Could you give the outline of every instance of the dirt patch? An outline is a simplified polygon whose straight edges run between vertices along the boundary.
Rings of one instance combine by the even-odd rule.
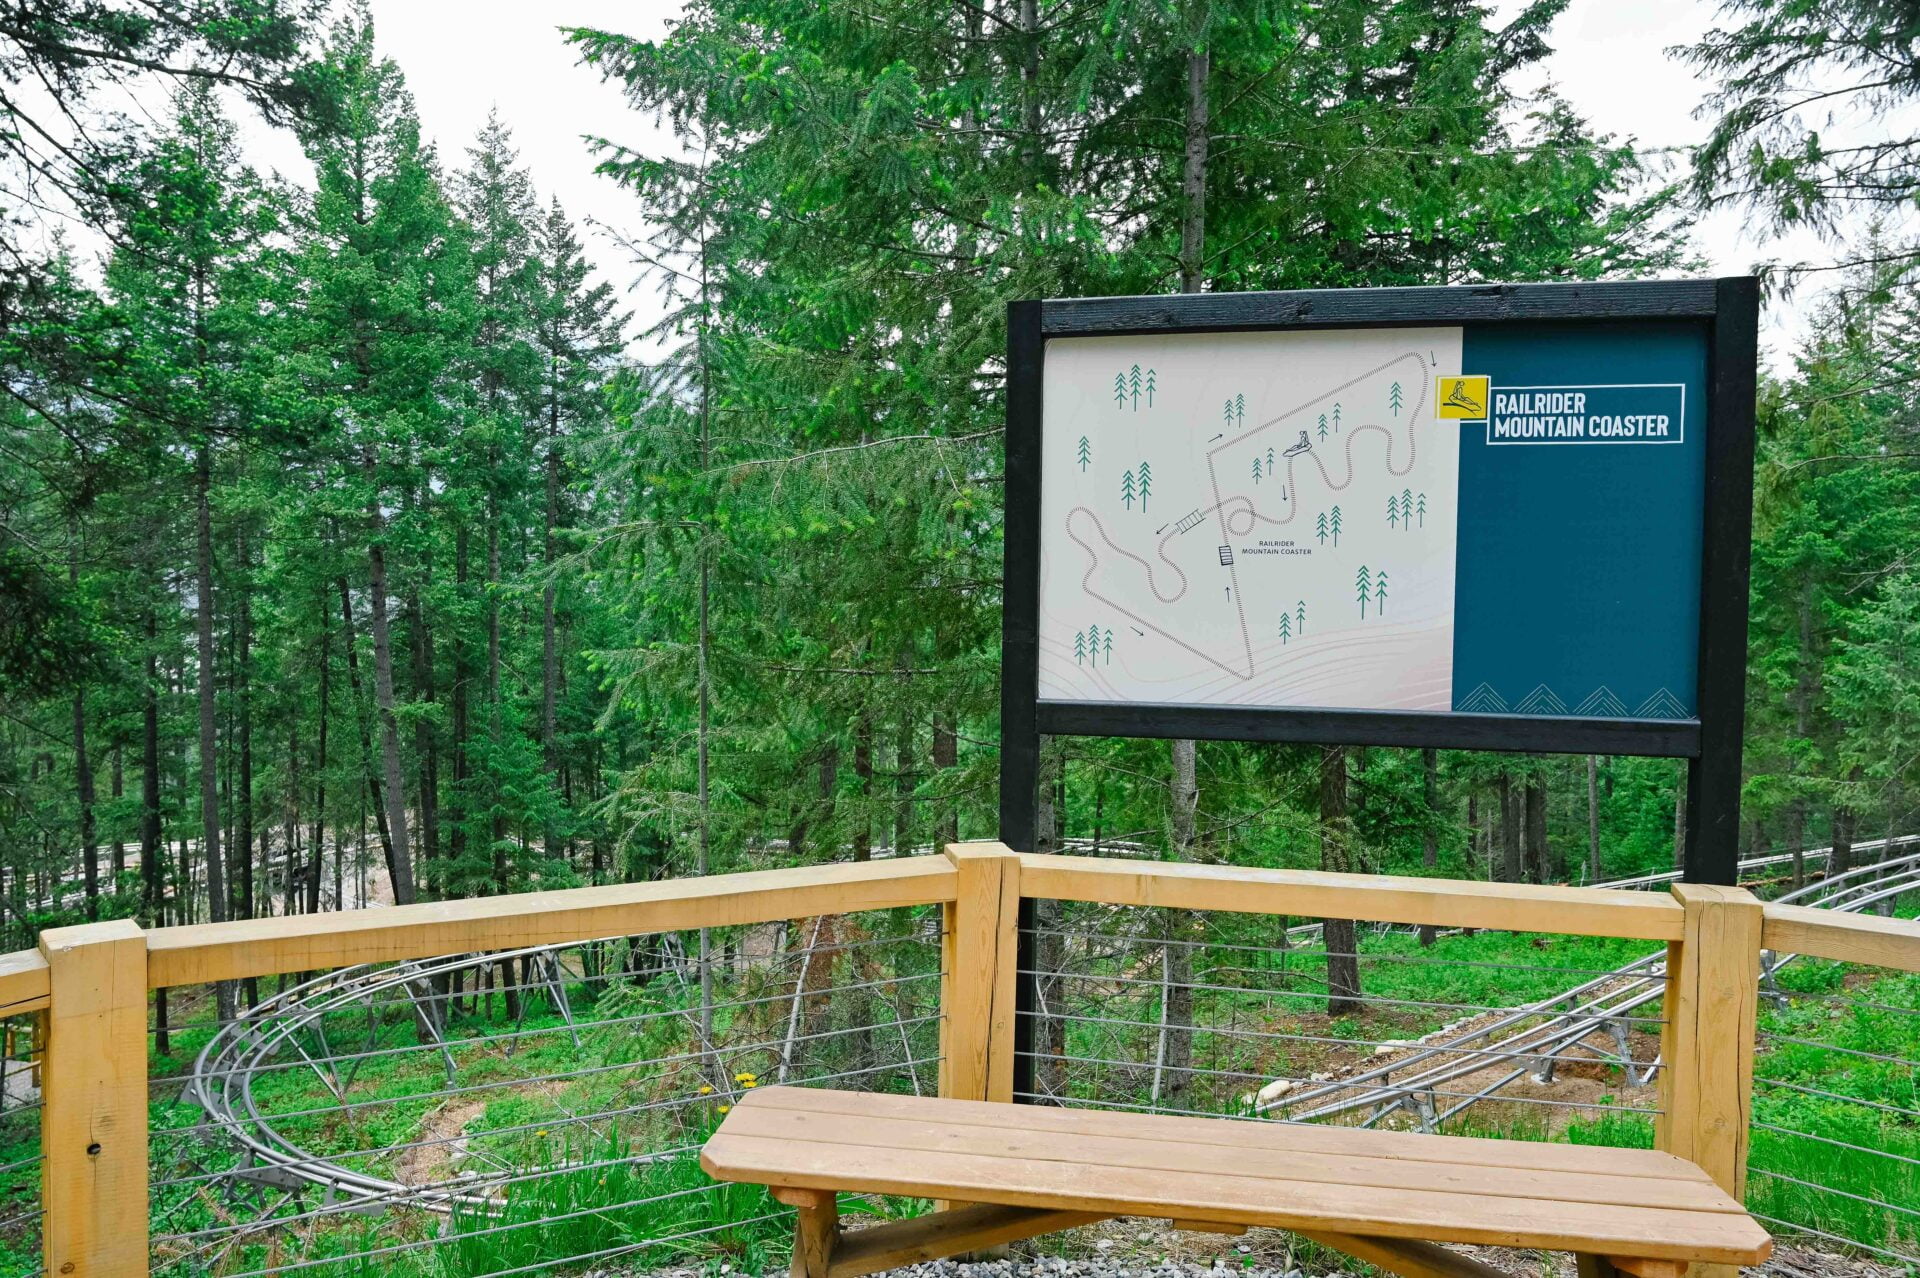
[[[393,1179],[407,1185],[425,1185],[444,1181],[449,1178],[454,1158],[460,1150],[467,1125],[486,1111],[486,1102],[474,1100],[466,1100],[456,1103],[446,1103],[426,1115],[420,1133],[412,1144],[402,1151],[395,1165]]]

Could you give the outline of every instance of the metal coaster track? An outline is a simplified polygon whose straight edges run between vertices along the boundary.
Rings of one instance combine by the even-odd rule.
[[[1530,1072],[1541,1081],[1550,1081],[1555,1063],[1578,1053],[1586,1059],[1612,1060],[1631,1071],[1625,1031],[1639,1012],[1664,994],[1666,955],[1661,951],[1560,993],[1510,1010],[1453,1036],[1431,1040],[1395,1059],[1349,1077],[1257,1101],[1253,1111],[1298,1122],[1321,1121],[1368,1110],[1360,1125],[1374,1125],[1398,1110],[1413,1110],[1422,1129],[1428,1131],[1474,1104],[1490,1100]],[[1920,889],[1920,839],[1908,837],[1856,845],[1859,850],[1885,851],[1890,843],[1898,854],[1820,881],[1776,899],[1781,903],[1811,905],[1848,913],[1863,910]],[[1493,1080],[1463,1094],[1444,1085],[1504,1064],[1508,1066]],[[1797,956],[1768,953],[1762,955],[1762,985],[1770,988],[1775,974]],[[1613,1058],[1588,1043],[1598,1034],[1610,1034],[1621,1051]],[[1789,853],[1742,862],[1742,872],[1791,859]],[[1654,875],[1621,884],[1649,888],[1678,876]],[[1644,1084],[1658,1069],[1654,1061],[1639,1081]],[[1447,1106],[1437,1104],[1444,1089]]]

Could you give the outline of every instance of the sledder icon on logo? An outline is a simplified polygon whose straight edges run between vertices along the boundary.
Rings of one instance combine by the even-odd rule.
[[[1489,376],[1443,375],[1437,378],[1436,416],[1440,418],[1462,420],[1481,420],[1486,418],[1490,395]]]

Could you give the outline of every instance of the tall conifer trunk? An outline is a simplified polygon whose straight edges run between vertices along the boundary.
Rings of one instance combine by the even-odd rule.
[[[467,824],[470,814],[468,745],[470,732],[469,686],[471,667],[466,636],[457,629],[452,637],[453,683],[451,694],[450,722],[453,776],[450,797],[452,811],[449,838],[450,870],[467,873],[463,864],[467,843]],[[467,598],[470,581],[470,533],[463,518],[455,531],[455,596],[463,601]],[[451,890],[443,883],[443,894],[458,895],[459,884]]]
[[[124,739],[115,739],[112,745],[110,795],[117,810],[124,795]],[[125,841],[122,836],[123,826],[116,820],[111,846],[111,864],[115,890],[117,891],[120,878],[126,871],[125,850]]]
[[[558,768],[557,733],[557,705],[559,685],[557,643],[555,563],[557,555],[556,533],[560,493],[559,400],[557,388],[549,396],[545,465],[545,502],[543,520],[543,562],[547,571],[542,594],[542,695],[541,740],[546,763],[550,770]],[[557,372],[549,375],[557,379]]]
[[[1586,769],[1588,812],[1588,882],[1599,882],[1602,874],[1597,756],[1589,754],[1586,759]]]
[[[254,832],[251,682],[251,653],[252,649],[249,551],[244,529],[236,535],[236,574],[238,601],[235,610],[235,680],[239,768],[236,798],[236,827],[234,866],[239,888],[239,918],[254,918],[256,908],[253,863],[253,836]]]
[[[499,599],[501,576],[498,498],[490,486],[487,504],[487,554],[486,661],[487,734],[490,757],[487,797],[490,814],[488,826],[495,886],[501,894],[510,891],[510,868],[507,858],[504,819],[498,790],[502,728],[500,619]],[[502,981],[509,1004],[517,1009],[517,993],[510,978]]]
[[[212,464],[210,446],[203,442],[196,457],[194,494],[196,531],[195,573],[196,589],[197,681],[201,826],[201,855],[205,865],[209,918],[216,923],[228,919],[227,889],[222,861],[218,774],[213,575],[213,551],[210,496]],[[235,1011],[233,986],[230,981],[216,984],[216,1010],[221,1021],[231,1020]]]
[[[433,712],[416,717],[414,737],[417,760],[417,791],[422,840],[421,861],[416,874],[416,890],[433,894],[445,871],[440,862],[438,783],[438,745]],[[431,564],[422,564],[422,579],[408,597],[406,607],[409,624],[414,686],[421,702],[431,708],[437,700],[432,633],[426,621],[420,595],[430,581]]]
[[[363,469],[370,491],[368,502],[369,534],[370,629],[374,647],[376,709],[380,726],[382,789],[390,837],[389,870],[394,901],[399,906],[416,901],[399,742],[388,607],[388,584],[385,541],[386,523],[380,506],[375,449],[368,447],[363,457]]]
[[[1523,877],[1521,834],[1521,814],[1510,774],[1502,771],[1497,778],[1496,787],[1499,804],[1499,819],[1501,844],[1500,877],[1508,882],[1520,882]]]
[[[72,723],[75,781],[87,918],[98,920],[100,891],[95,818],[95,781],[87,747],[85,689],[85,681],[76,681],[72,701]],[[78,564],[80,536],[76,520],[69,546],[69,584],[77,598],[79,588]]]
[[[371,735],[364,710],[364,697],[360,675],[356,634],[350,589],[346,576],[337,579],[343,618],[343,640],[349,677],[349,688],[359,740],[366,794],[372,805],[384,860],[392,873],[393,851],[384,807],[381,802]]]
[[[1349,817],[1349,806],[1346,747],[1337,745],[1323,747],[1319,779],[1319,804],[1321,828],[1321,869],[1338,872],[1352,872],[1352,826]],[[1351,919],[1328,919],[1322,922],[1328,993],[1326,1008],[1328,1016],[1352,1015],[1362,1009],[1356,926]]]
[[[1432,877],[1437,870],[1439,812],[1438,793],[1437,750],[1430,748],[1422,750],[1422,766],[1424,813],[1425,819],[1422,835],[1422,865],[1427,874]],[[1419,939],[1421,945],[1430,946],[1436,942],[1436,931],[1432,924],[1420,926]]]
[[[1529,879],[1535,883],[1547,883],[1554,877],[1551,852],[1548,845],[1544,779],[1537,774],[1528,778],[1524,791],[1524,812]]]
[[[316,914],[320,910],[322,875],[329,830],[326,819],[326,794],[329,764],[328,739],[330,712],[331,636],[328,606],[323,589],[320,597],[318,613],[320,627],[317,702],[316,783],[306,888],[307,913]],[[343,904],[336,898],[336,910]]]
[[[142,796],[140,826],[140,850],[144,903],[143,914],[150,926],[165,926],[165,873],[161,823],[161,770],[159,740],[159,695],[160,681],[157,646],[157,617],[150,603],[145,614],[146,647],[145,678],[142,701]]]
[[[937,773],[944,773],[958,765],[958,739],[952,714],[938,711],[933,717],[931,752],[931,761]],[[957,802],[943,801],[940,808],[935,836],[936,850],[959,839]]]

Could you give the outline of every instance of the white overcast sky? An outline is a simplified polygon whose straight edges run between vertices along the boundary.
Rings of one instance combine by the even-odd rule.
[[[617,90],[577,63],[559,27],[596,26],[639,36],[658,36],[681,7],[679,0],[372,0],[379,47],[401,65],[428,134],[450,169],[464,163],[463,149],[494,106],[509,124],[543,199],[556,194],[576,220],[617,228],[631,237],[646,234],[644,211],[633,196],[596,174],[583,134],[598,134],[657,151],[671,150],[674,142],[651,120],[629,109]],[[1668,48],[1691,43],[1716,20],[1715,0],[1574,0],[1553,31],[1554,55],[1534,82],[1548,79],[1597,129],[1650,147],[1683,145],[1701,139],[1706,126],[1694,116],[1707,86],[1687,64],[1668,55]],[[1733,210],[1710,217],[1697,231],[1697,245],[1715,273],[1740,273],[1764,259],[1822,260],[1831,254],[1809,239],[1769,243],[1749,233],[1747,216]],[[588,232],[592,254],[616,285],[637,289],[625,303],[644,320],[659,312],[651,291],[606,235]],[[305,167],[291,141],[249,130],[259,166],[303,174]],[[1798,329],[1793,308],[1807,305],[1812,289],[1775,306],[1764,336],[1776,358]],[[1525,0],[1496,0],[1502,18],[1520,10]]]

